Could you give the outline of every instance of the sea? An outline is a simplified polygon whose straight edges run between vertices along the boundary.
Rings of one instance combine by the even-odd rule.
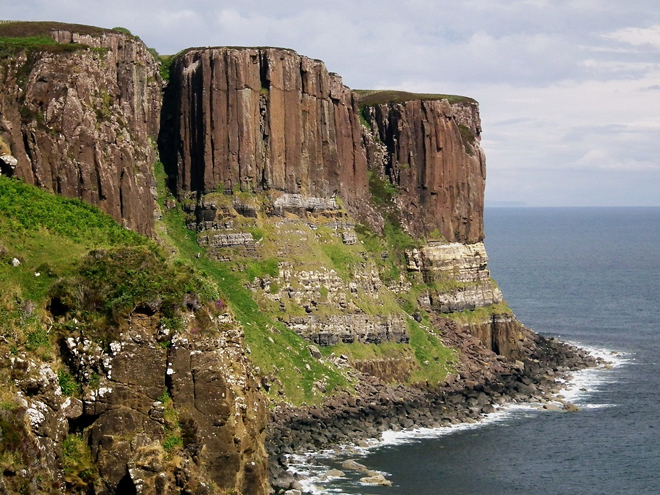
[[[347,447],[343,452],[331,451],[291,459],[298,470],[307,476],[302,485],[313,493],[405,495],[503,495],[513,494],[546,495],[660,494],[660,208],[486,208],[485,215],[486,246],[491,273],[520,320],[538,333],[569,341],[607,359],[612,365],[576,373],[562,394],[581,409],[577,412],[546,411],[533,404],[516,404],[494,413],[478,423],[447,428],[389,432],[368,448]],[[393,484],[389,488],[360,485],[358,474],[347,472],[344,478],[323,479],[328,468],[338,468],[349,457],[382,474]]]

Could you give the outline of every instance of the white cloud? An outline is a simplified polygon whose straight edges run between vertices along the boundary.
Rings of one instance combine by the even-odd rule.
[[[612,33],[604,35],[605,38],[611,39],[636,46],[650,45],[652,47],[660,49],[660,25],[655,25],[647,28],[633,27],[629,27],[617,30]]]

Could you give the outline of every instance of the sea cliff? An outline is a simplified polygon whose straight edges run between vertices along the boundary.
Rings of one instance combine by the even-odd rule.
[[[0,493],[62,491],[74,493],[265,493],[297,488],[283,454],[377,434],[389,427],[431,426],[481,416],[506,400],[548,396],[566,371],[590,361],[566,346],[536,336],[516,319],[489,273],[483,239],[483,200],[486,175],[478,104],[463,96],[351,90],[322,63],[286,49],[225,47],[188,49],[174,57],[160,57],[129,32],[65,24],[17,22],[0,24],[0,267],[1,382]]]

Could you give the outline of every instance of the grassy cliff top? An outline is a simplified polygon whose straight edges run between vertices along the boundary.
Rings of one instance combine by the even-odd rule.
[[[51,31],[57,30],[74,32],[83,35],[100,36],[114,30],[91,26],[68,23],[45,21],[5,21],[0,23],[0,37],[19,38],[42,36],[50,37]]]
[[[413,93],[403,91],[389,90],[353,90],[358,97],[360,106],[370,106],[391,103],[399,103],[416,100],[448,100],[451,104],[458,103],[477,104],[476,100],[468,97],[457,95]]]
[[[132,36],[130,32],[122,28],[107,29],[98,27],[75,24],[55,22],[29,21],[1,21],[0,26],[0,57],[12,56],[23,51],[70,52],[87,48],[85,44],[75,43],[59,43],[53,38],[52,31],[67,31],[81,35],[89,35],[95,37],[99,37],[106,33],[121,33]]]

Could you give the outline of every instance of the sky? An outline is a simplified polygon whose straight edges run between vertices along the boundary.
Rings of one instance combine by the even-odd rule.
[[[351,0],[190,0],[186,1],[0,0],[0,19],[25,20],[52,20],[128,29],[162,54],[172,54],[190,46],[275,46],[291,48],[304,55],[323,60],[330,71],[340,74],[345,84],[353,89],[395,89],[428,93],[458,94],[473,97],[480,102],[483,132],[481,142],[487,157],[486,204],[495,205],[512,202],[533,206],[660,206],[660,0],[383,0],[373,1]]]

